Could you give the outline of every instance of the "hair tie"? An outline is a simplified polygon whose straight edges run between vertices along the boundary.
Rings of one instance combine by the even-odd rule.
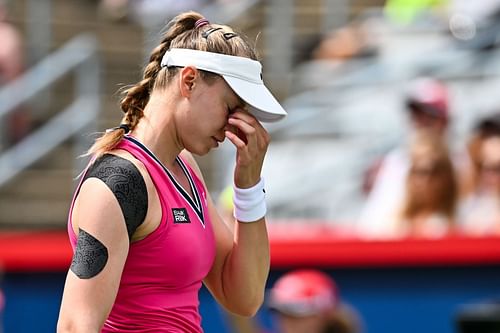
[[[198,20],[197,20],[195,24],[195,29],[197,29],[203,26],[210,24],[210,23],[206,18],[202,18]]]
[[[130,132],[130,127],[128,125],[124,124],[119,124],[121,125],[117,127],[120,129],[123,129],[125,135],[126,134]]]
[[[130,132],[130,127],[128,125],[124,124],[120,124],[119,126],[112,128],[106,130],[106,133],[112,132],[116,130],[121,129],[125,132],[123,133],[126,134]]]

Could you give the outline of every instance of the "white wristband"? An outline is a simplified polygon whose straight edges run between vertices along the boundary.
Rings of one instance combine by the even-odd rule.
[[[234,193],[233,197],[234,209],[234,216],[238,222],[254,222],[259,220],[265,216],[267,209],[265,200],[264,179],[261,177],[260,181],[253,187],[245,189],[241,189],[234,186]]]

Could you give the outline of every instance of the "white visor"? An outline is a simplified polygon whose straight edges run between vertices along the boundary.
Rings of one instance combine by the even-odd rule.
[[[245,57],[233,56],[222,54],[189,49],[173,48],[166,52],[162,59],[161,66],[165,67],[177,66],[182,67],[189,66],[193,66],[199,69],[221,75],[236,94],[250,106],[249,110],[259,121],[266,122],[274,122],[280,120],[285,117],[287,113],[263,83],[261,72],[262,68],[260,62]]]

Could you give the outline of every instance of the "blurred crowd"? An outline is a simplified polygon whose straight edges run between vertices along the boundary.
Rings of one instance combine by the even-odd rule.
[[[420,78],[411,84],[407,94],[404,107],[411,125],[405,141],[389,152],[368,169],[367,174],[366,188],[367,199],[358,222],[358,233],[370,238],[389,237],[440,237],[451,234],[464,234],[477,236],[500,235],[500,112],[493,112],[476,123],[464,147],[459,147],[458,151],[452,151],[447,132],[451,122],[447,89],[443,83],[431,78]]]
[[[484,107],[486,103],[467,110],[460,104],[463,114],[457,116],[457,88],[452,94],[450,87],[455,80],[441,68],[429,66],[401,69],[398,100],[398,117],[403,120],[397,130],[403,135],[396,135],[389,148],[374,158],[366,158],[363,174],[359,179],[361,196],[352,200],[361,202],[354,220],[346,226],[353,229],[358,237],[369,239],[417,237],[434,238],[456,235],[481,236],[500,236],[500,102]],[[386,1],[384,26],[420,26],[419,34],[423,36],[431,30],[435,31],[441,47],[429,47],[417,39],[414,45],[408,44],[407,49],[418,53],[407,51],[404,44],[382,50],[381,44],[373,30],[381,25],[362,19],[355,19],[342,26],[310,39],[298,47],[290,89],[291,93],[311,96],[310,103],[317,103],[319,107],[344,108],[345,104],[329,102],[325,96],[330,95],[332,101],[343,94],[365,89],[366,85],[373,84],[375,92],[378,88],[375,83],[390,80],[398,66],[397,61],[403,59],[431,60],[433,56],[446,55],[465,49],[478,56],[475,61],[479,67],[486,52],[497,49],[500,33],[500,1],[469,2],[463,1],[395,1]],[[382,63],[380,72],[374,72],[366,79],[356,81],[358,74],[377,61]],[[377,107],[384,109],[373,100],[373,109],[369,119],[359,117],[358,123],[376,118]],[[391,54],[388,61],[391,67],[379,60],[388,49]],[[467,129],[458,134],[456,128],[464,125],[463,118],[468,118]],[[471,79],[470,84],[483,84],[484,76]],[[305,98],[297,112],[308,112]],[[485,100],[494,101],[497,96],[485,92]],[[364,140],[378,140],[366,132]],[[400,66],[410,67],[411,61],[405,61]],[[392,107],[387,100],[386,109]],[[348,193],[338,195],[348,197]],[[314,96],[311,91],[319,92]]]

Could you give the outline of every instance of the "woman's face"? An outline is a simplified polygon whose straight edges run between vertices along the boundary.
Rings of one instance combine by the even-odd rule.
[[[485,140],[481,147],[480,155],[481,159],[481,172],[484,185],[488,188],[493,190],[500,191],[500,137],[492,137]]]
[[[303,316],[299,317],[291,316],[281,313],[277,313],[276,318],[280,331],[284,333],[321,333],[325,325],[326,322],[325,317],[319,314],[307,316]]]
[[[426,129],[434,131],[437,133],[444,133],[447,123],[446,119],[430,115],[426,112],[418,109],[419,108],[410,108],[410,118],[414,128],[418,130]]]
[[[243,107],[243,102],[233,91],[224,80],[222,77],[216,79],[209,83],[198,76],[189,99],[189,108],[184,114],[180,131],[181,138],[184,148],[197,155],[204,155],[224,141],[225,137],[225,130],[230,129],[227,122],[229,115],[237,109]]]
[[[411,194],[412,195],[421,200],[427,202],[433,202],[441,192],[443,187],[445,184],[446,169],[444,163],[432,156],[429,156],[425,154],[421,154],[420,156],[417,155],[414,159],[409,171],[409,183]]]

